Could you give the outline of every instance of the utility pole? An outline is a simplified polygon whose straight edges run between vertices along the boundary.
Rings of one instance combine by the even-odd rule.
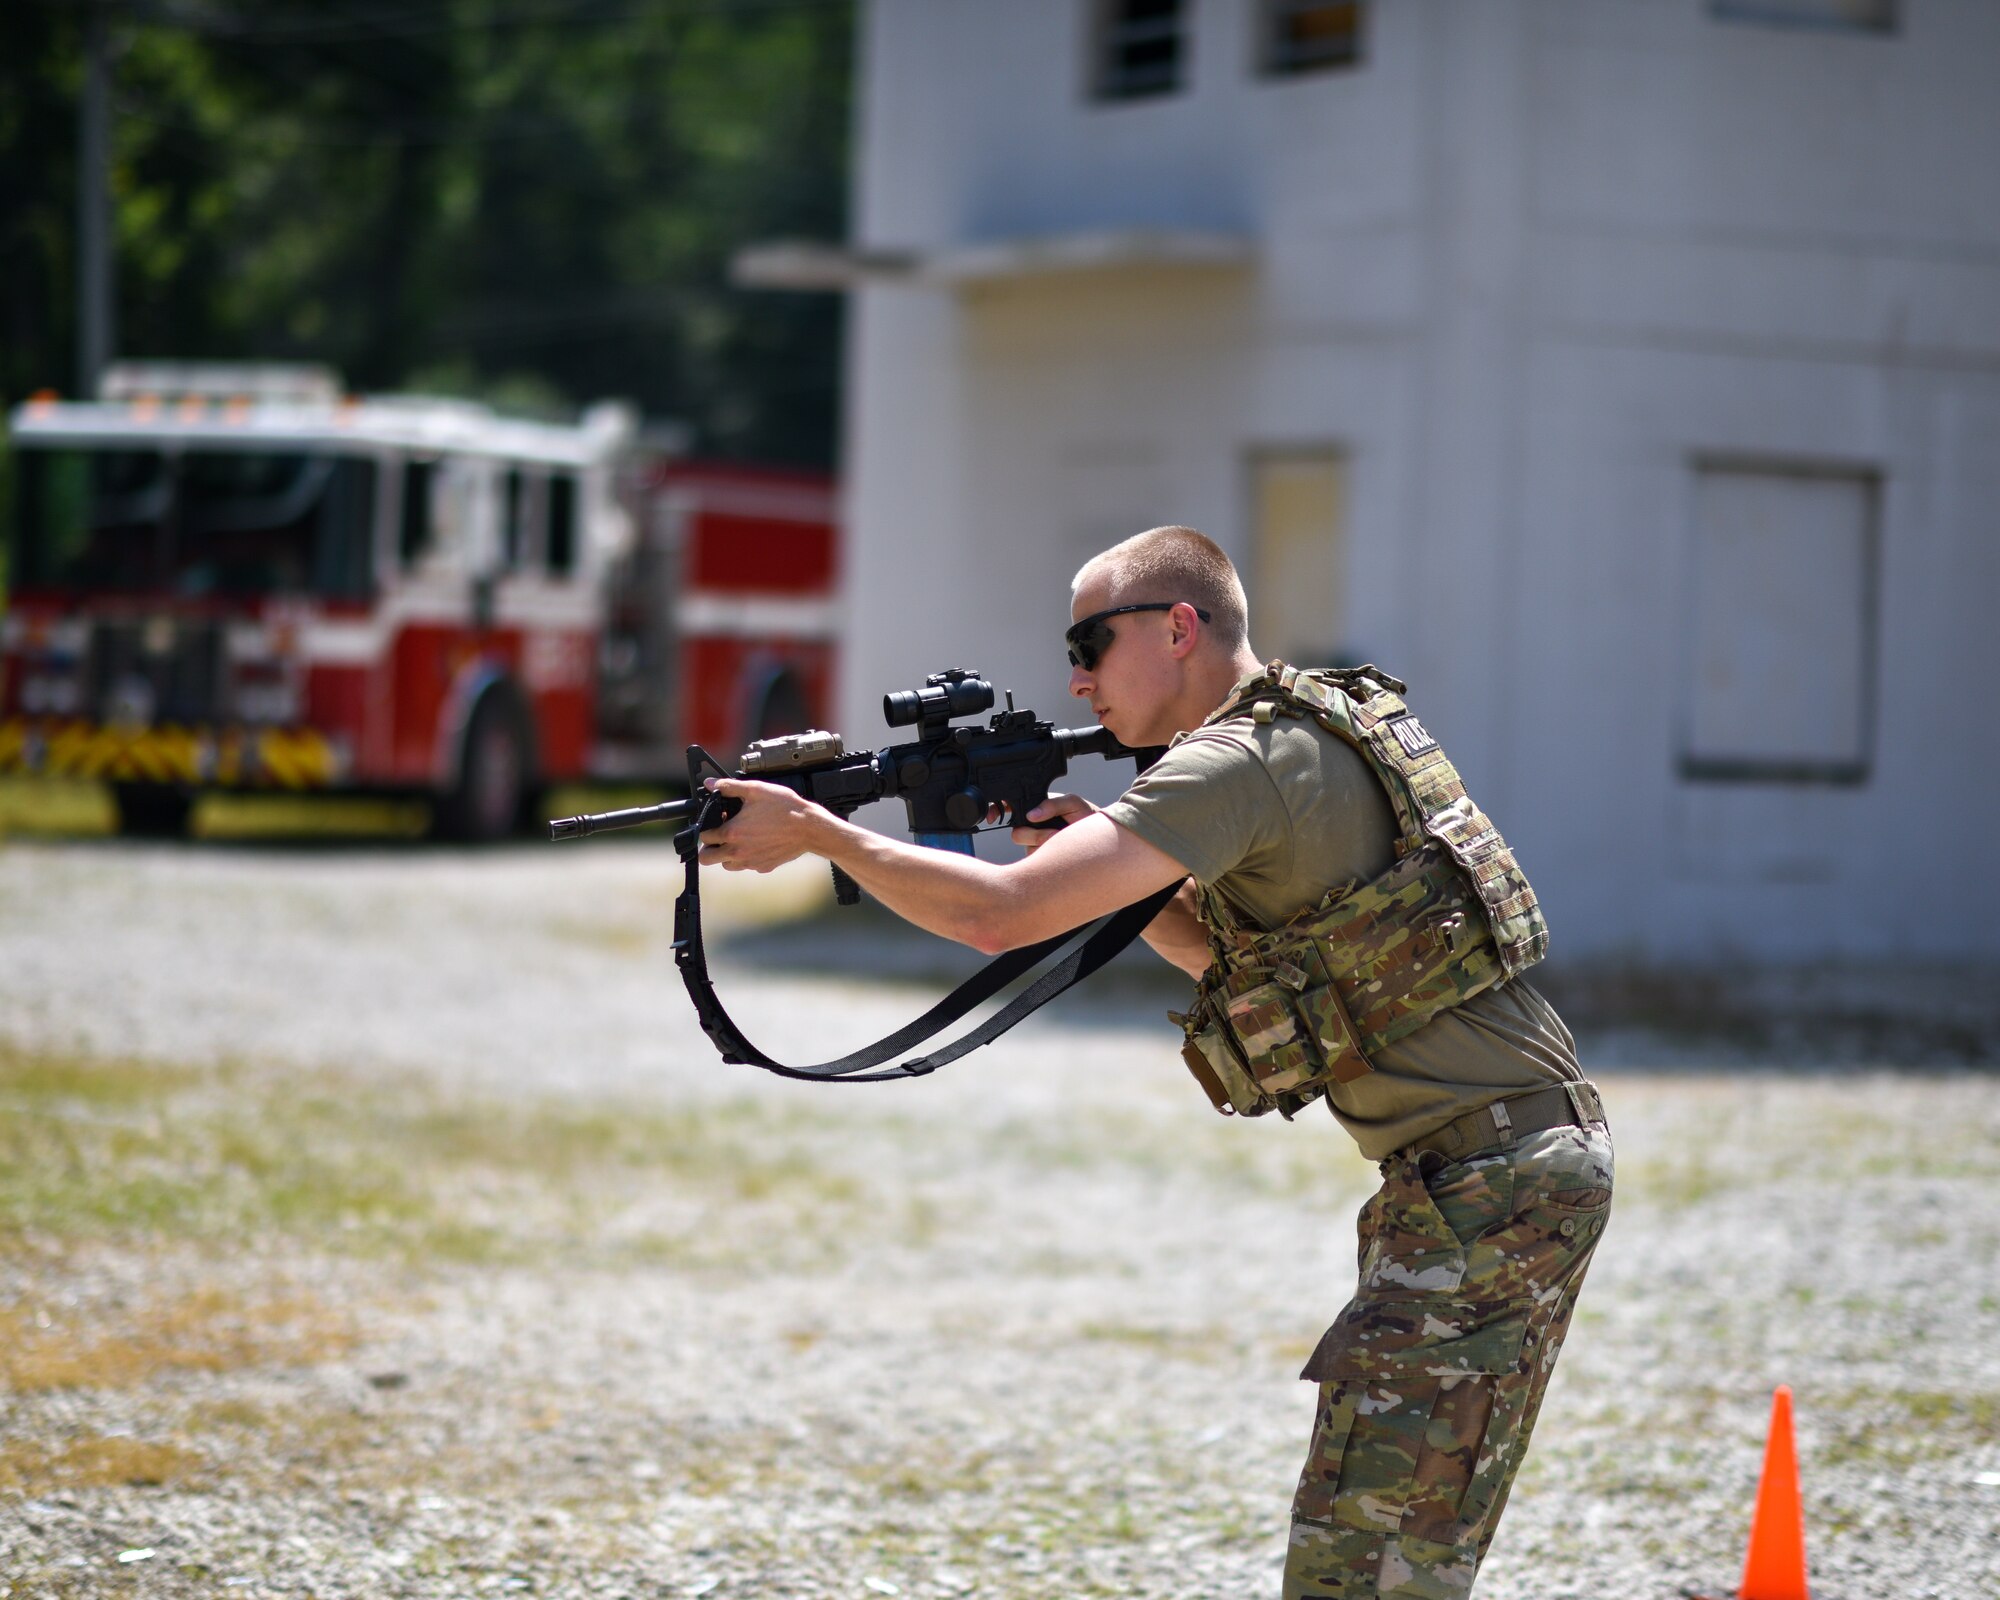
[[[106,0],[91,0],[86,39],[85,75],[79,111],[77,154],[78,181],[77,258],[78,388],[81,396],[94,398],[101,375],[113,356],[116,340],[112,223],[109,179],[111,155],[110,118],[110,29]]]

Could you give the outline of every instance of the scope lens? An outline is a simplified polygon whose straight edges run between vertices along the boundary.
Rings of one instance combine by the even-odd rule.
[[[922,713],[921,703],[923,691],[910,690],[890,692],[883,696],[883,713],[885,721],[891,727],[908,725],[919,721]]]

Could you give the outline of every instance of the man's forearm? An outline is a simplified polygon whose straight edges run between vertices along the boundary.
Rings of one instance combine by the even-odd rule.
[[[984,948],[998,908],[1004,907],[1011,892],[1002,868],[966,855],[922,847],[891,839],[826,813],[816,824],[812,850],[846,871],[869,894],[905,920],[937,935]]]
[[[734,870],[768,871],[807,852],[828,859],[884,905],[914,925],[990,953],[1026,945],[1082,925],[1179,882],[1186,870],[1171,857],[1099,815],[1082,817],[1018,862],[1001,865],[888,839],[839,818],[786,789],[748,779],[710,779],[710,788],[743,802],[738,813],[703,840],[700,859]]]

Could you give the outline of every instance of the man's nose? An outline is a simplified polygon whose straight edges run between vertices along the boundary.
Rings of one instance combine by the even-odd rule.
[[[1088,698],[1093,682],[1090,672],[1081,666],[1073,666],[1069,678],[1069,692],[1073,697]]]

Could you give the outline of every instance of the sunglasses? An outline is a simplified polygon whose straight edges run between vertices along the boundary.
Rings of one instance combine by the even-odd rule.
[[[1067,629],[1064,636],[1070,665],[1093,672],[1104,653],[1114,641],[1115,636],[1106,619],[1123,614],[1139,612],[1168,611],[1181,602],[1156,602],[1125,605],[1094,613],[1080,620]],[[1210,621],[1210,613],[1198,607],[1190,607],[1204,624]]]

